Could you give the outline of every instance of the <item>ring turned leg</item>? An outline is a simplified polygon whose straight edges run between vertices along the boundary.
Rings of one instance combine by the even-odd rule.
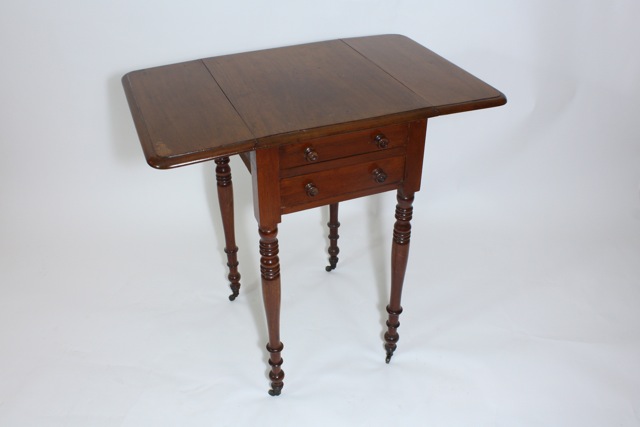
[[[216,172],[217,190],[225,238],[225,252],[227,255],[227,265],[229,268],[228,280],[230,281],[230,286],[232,293],[229,298],[232,302],[239,294],[241,276],[238,271],[238,265],[237,256],[238,248],[235,241],[234,212],[233,189],[231,175],[231,170],[229,164],[229,157],[222,157],[215,159],[216,167]]]
[[[270,354],[269,359],[269,364],[271,368],[269,375],[271,382],[271,389],[268,393],[272,396],[280,395],[283,387],[284,372],[281,368],[283,361],[281,354],[284,346],[280,340],[280,308],[281,298],[280,275],[280,267],[278,254],[279,250],[277,236],[277,227],[269,228],[265,228],[259,227],[260,241],[260,268],[261,272],[263,297],[267,321],[269,340],[266,348]]]
[[[329,228],[329,233],[328,237],[330,241],[330,245],[328,250],[329,256],[330,254],[329,261],[330,265],[326,267],[326,271],[329,272],[336,268],[338,260],[338,255],[340,251],[337,242],[339,238],[338,231],[340,224],[338,221],[338,210],[339,204],[335,203],[330,205],[330,218],[327,224]]]
[[[397,331],[400,325],[399,321],[399,317],[402,312],[401,301],[401,296],[408,258],[411,229],[410,222],[412,218],[412,205],[414,198],[413,193],[405,195],[401,190],[398,190],[397,199],[397,203],[395,215],[396,221],[394,225],[391,261],[391,286],[390,301],[386,309],[389,315],[387,323],[388,331],[384,334],[386,355],[386,363],[389,363],[393,354],[396,349],[399,338]]]

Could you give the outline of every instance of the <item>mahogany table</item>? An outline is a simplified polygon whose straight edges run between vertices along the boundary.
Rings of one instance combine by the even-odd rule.
[[[330,205],[328,272],[335,268],[338,261],[338,202],[391,190],[398,190],[391,258],[391,287],[385,344],[387,364],[397,348],[401,295],[408,257],[414,195],[420,188],[427,119],[437,116],[503,105],[507,100],[502,93],[412,40],[401,35],[380,35],[321,42],[203,59],[131,72],[123,76],[123,84],[140,141],[148,163],[155,168],[166,169],[209,160],[215,160],[218,194],[223,224],[232,301],[238,296],[240,284],[234,229],[232,182],[228,156],[239,154],[252,174],[254,210],[258,224],[262,288],[269,337],[267,346],[270,367],[271,395],[279,395],[283,387],[282,344],[279,331],[280,309],[280,267],[278,255],[277,226],[284,214],[325,205]]]

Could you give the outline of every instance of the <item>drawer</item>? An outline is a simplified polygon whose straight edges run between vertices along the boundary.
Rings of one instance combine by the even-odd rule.
[[[360,131],[308,140],[287,145],[280,147],[280,168],[284,169],[322,162],[350,156],[372,152],[389,150],[405,146],[407,141],[409,128],[409,124],[405,123]]]
[[[372,159],[366,155],[369,159],[355,164],[334,168],[327,168],[321,171],[281,179],[280,184],[283,212],[287,213],[311,207],[384,191],[394,188],[403,180],[405,161],[405,156],[390,157],[379,159]]]

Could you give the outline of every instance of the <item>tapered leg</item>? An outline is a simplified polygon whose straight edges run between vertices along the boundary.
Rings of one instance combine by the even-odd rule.
[[[225,252],[227,255],[227,264],[229,268],[229,273],[228,277],[232,294],[228,297],[232,302],[239,294],[241,276],[238,271],[238,265],[237,256],[238,248],[235,241],[233,189],[228,156],[215,159],[216,167],[216,172],[217,190],[225,238]]]
[[[329,235],[330,245],[328,250],[329,256],[330,254],[329,261],[330,265],[326,267],[326,271],[329,272],[336,268],[338,260],[338,255],[340,251],[337,242],[339,238],[338,231],[340,224],[338,221],[338,210],[339,204],[335,203],[330,205],[330,218],[327,224],[329,228]]]
[[[400,325],[399,321],[399,317],[402,312],[401,301],[401,296],[408,258],[410,242],[411,228],[410,222],[412,218],[412,205],[414,198],[413,193],[408,194],[404,194],[402,190],[398,190],[397,199],[397,203],[395,215],[396,221],[394,225],[391,261],[391,286],[390,301],[386,309],[389,315],[387,323],[388,331],[384,334],[386,355],[386,363],[389,363],[393,354],[396,349],[399,338],[397,331]]]
[[[280,269],[278,253],[277,227],[270,228],[262,227],[259,228],[260,240],[260,268],[261,272],[263,297],[267,321],[269,339],[266,348],[270,354],[269,358],[271,387],[269,394],[273,396],[280,395],[283,386],[284,372],[281,368],[283,361],[281,354],[284,346],[280,340],[280,308],[281,300],[280,277]]]

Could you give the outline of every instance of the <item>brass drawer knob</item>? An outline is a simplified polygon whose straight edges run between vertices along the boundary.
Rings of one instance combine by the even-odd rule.
[[[304,153],[305,155],[305,159],[309,162],[313,162],[317,161],[319,157],[317,152],[311,147],[307,147],[309,148],[306,148]]]
[[[374,139],[378,147],[378,148],[383,149],[387,148],[389,144],[389,141],[384,134],[380,133],[381,134],[376,135]]]
[[[377,168],[372,171],[373,178],[374,177],[375,182],[381,183],[385,182],[387,178],[387,174],[381,169]]]
[[[319,189],[312,183],[308,183],[305,187],[306,194],[310,197],[314,197],[319,194]]]

